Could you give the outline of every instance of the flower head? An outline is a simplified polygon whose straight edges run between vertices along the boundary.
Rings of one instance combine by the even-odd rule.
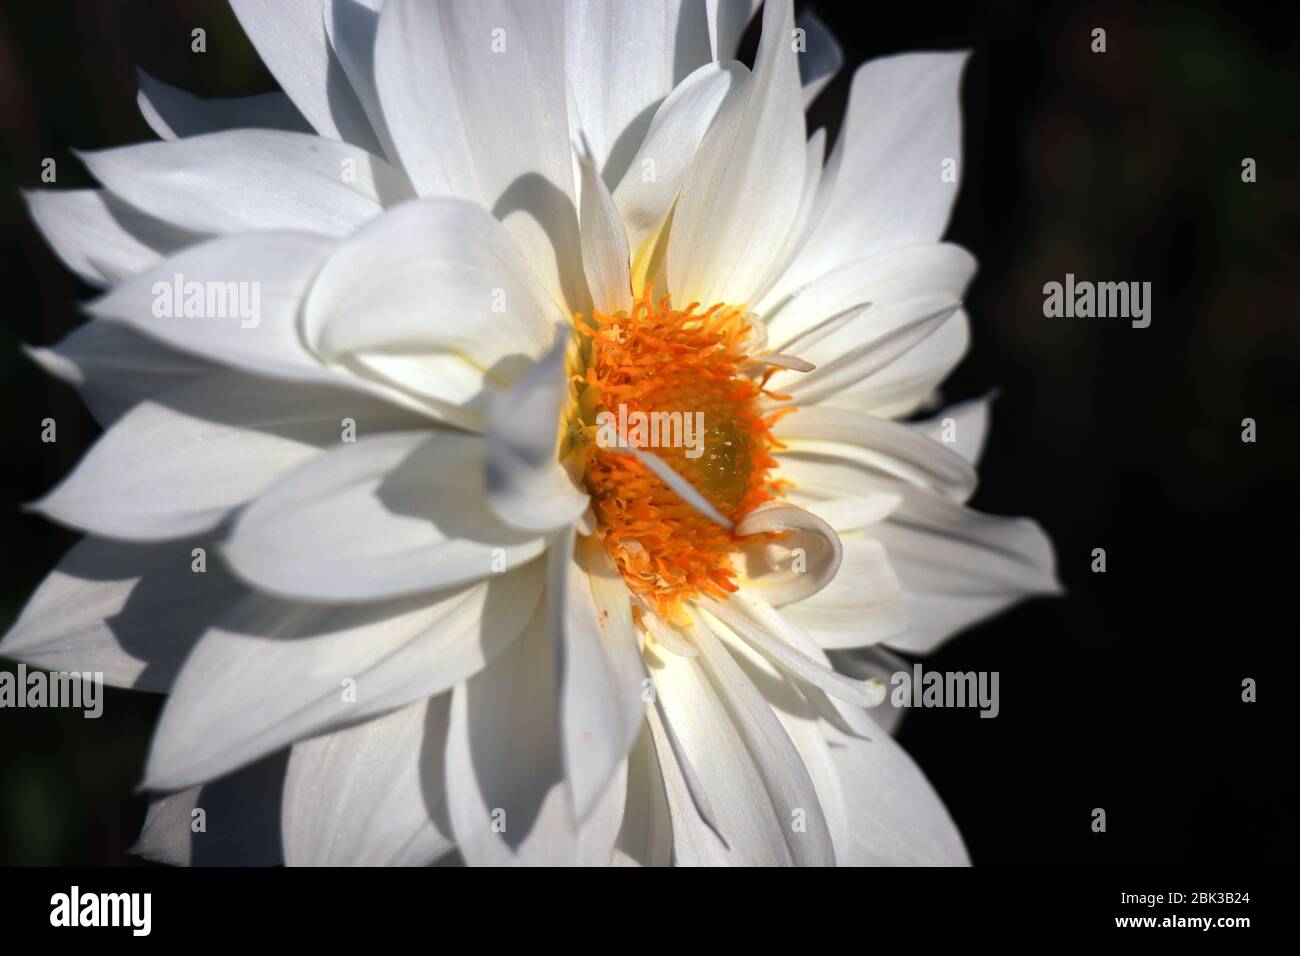
[[[750,5],[689,0],[320,0],[231,2],[284,94],[204,102],[142,76],[141,109],[162,140],[84,155],[102,189],[32,194],[33,215],[67,265],[108,291],[89,306],[92,322],[36,360],[80,386],[107,432],[39,509],[88,536],[44,582],[0,650],[50,668],[95,663],[116,684],[169,692],[144,779],[156,794],[140,852],[181,863],[194,859],[188,812],[204,793],[279,809],[265,839],[220,842],[226,862],[429,864],[455,851],[468,863],[962,863],[966,851],[940,800],[887,732],[896,717],[880,704],[879,679],[902,665],[890,649],[919,653],[1025,595],[1056,590],[1051,547],[1032,521],[979,515],[966,507],[988,417],[982,400],[909,424],[965,350],[969,328],[960,300],[975,263],[941,239],[956,188],[942,173],[961,154],[957,93],[962,55],[922,54],[871,62],[855,73],[845,126],[828,160],[823,130],[806,133],[804,106],[838,66],[838,48],[814,18],[795,24],[790,0],[767,0],[753,70],[731,59]]]

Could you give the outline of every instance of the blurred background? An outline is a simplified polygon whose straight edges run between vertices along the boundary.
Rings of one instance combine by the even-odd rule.
[[[1067,597],[1028,603],[956,639],[926,662],[927,669],[1000,671],[1001,715],[982,721],[975,710],[918,710],[907,714],[899,737],[943,795],[978,865],[1293,864],[1297,842],[1294,717],[1286,682],[1294,674],[1300,514],[1296,496],[1300,331],[1296,284],[1300,264],[1300,8],[1186,2],[1133,4],[951,3],[871,4],[808,3],[840,39],[849,68],[818,98],[809,121],[835,135],[854,65],[876,56],[918,49],[972,49],[963,87],[965,162],[950,239],[975,252],[981,268],[966,302],[973,322],[973,351],[945,388],[950,402],[999,390],[974,507],[1037,518],[1055,542]],[[31,223],[17,190],[39,186],[42,159],[58,161],[58,189],[92,185],[71,152],[154,138],[135,108],[135,67],[202,96],[252,94],[276,87],[222,0],[4,0],[0,21],[0,282],[5,292],[0,337],[0,629],[7,629],[34,587],[76,539],[21,509],[65,476],[99,431],[73,391],[40,373],[19,346],[53,344],[82,321],[76,304],[92,294],[58,263]],[[87,721],[74,711],[0,710],[0,864],[126,864],[146,806],[135,792],[161,697],[108,689],[104,718]],[[1140,331],[1117,319],[1044,319],[1042,286],[1070,272],[1082,279],[1152,282],[1153,324]],[[57,419],[58,443],[40,443],[40,420]],[[207,29],[207,54],[190,52],[190,30]],[[1241,681],[1258,680],[1258,703],[1241,703]],[[1090,572],[1091,551],[1106,548],[1107,573]],[[1107,810],[1107,833],[1090,831],[1093,807]],[[1107,53],[1090,52],[1093,28],[1107,30]],[[1242,158],[1257,160],[1257,182],[1241,182]],[[1245,417],[1259,423],[1256,444],[1240,441]]]

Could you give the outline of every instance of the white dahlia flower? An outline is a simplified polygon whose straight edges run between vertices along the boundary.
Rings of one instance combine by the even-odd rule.
[[[840,51],[815,19],[796,27],[789,0],[768,0],[753,70],[733,59],[750,0],[232,0],[238,19],[285,92],[234,100],[201,100],[143,76],[139,105],[161,140],[83,155],[101,189],[31,194],[33,216],[67,266],[108,291],[88,306],[92,322],[35,359],[79,388],[107,431],[37,509],[87,535],[35,593],[1,650],[43,668],[103,671],[111,684],[168,693],[142,784],[155,794],[138,851],[169,862],[723,864],[964,864],[964,844],[939,798],[892,737],[880,679],[901,665],[888,648],[918,654],[1023,596],[1057,590],[1050,544],[1034,523],[969,511],[988,407],[976,401],[909,425],[968,346],[962,294],[976,266],[968,252],[940,241],[956,191],[961,54],[917,54],[872,61],[856,71],[842,134],[824,162],[825,131],[806,132],[804,106],[838,66]],[[193,809],[205,809],[206,832],[192,833]]]

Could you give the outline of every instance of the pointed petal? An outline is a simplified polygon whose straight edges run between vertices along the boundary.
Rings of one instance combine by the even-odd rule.
[[[198,241],[200,236],[142,213],[102,189],[83,190],[37,190],[23,193],[31,215],[54,252],[77,276],[93,286],[110,285],[152,266],[162,258]]]
[[[419,419],[384,402],[344,390],[313,386],[292,386],[227,370],[195,379],[140,403],[106,432],[59,485],[32,507],[62,524],[104,536],[141,541],[175,538],[210,530],[226,518],[233,509],[257,497],[286,474],[340,442],[346,419],[363,435],[410,427]]]
[[[776,422],[773,433],[786,447],[783,453],[822,456],[845,462],[868,473],[889,475],[958,500],[968,499],[978,480],[973,465],[943,443],[934,441],[906,426],[881,418],[845,409],[812,406],[802,408]]]
[[[622,767],[584,822],[575,823],[561,757],[555,677],[546,629],[546,612],[540,610],[524,634],[488,668],[454,690],[446,760],[448,806],[457,846],[469,865],[607,865],[611,860],[626,796],[626,769]]]
[[[737,91],[749,73],[743,65],[729,61],[702,66],[684,80],[660,105],[635,156],[628,165],[612,195],[626,225],[631,250],[635,252],[649,236],[662,226],[686,179],[697,150],[727,97]]]
[[[482,669],[514,641],[540,601],[543,577],[540,566],[527,567],[478,584],[406,601],[350,606],[307,605],[252,595],[204,635],[185,664],[159,721],[148,761],[145,787],[170,790],[213,778],[287,744],[442,693]]]
[[[707,628],[697,627],[693,632],[693,639],[700,651],[699,662],[730,714],[733,722],[753,758],[782,823],[793,862],[797,865],[835,865],[835,854],[823,810],[812,780],[801,756],[775,714],[772,706],[751,679]]]
[[[630,254],[628,250],[627,237],[618,208],[596,169],[592,156],[585,146],[577,154],[582,177],[580,221],[584,268],[594,307],[608,315],[631,307]]]
[[[594,534],[578,540],[573,528],[560,533],[556,544],[548,553],[548,594],[551,638],[554,652],[561,740],[564,764],[578,819],[585,819],[626,757],[644,720],[643,682],[645,674],[632,617],[630,596],[615,566]]]
[[[490,510],[485,495],[486,442],[478,437],[449,432],[416,431],[375,435],[328,451],[280,481],[239,515],[224,553],[236,573],[262,590],[290,598],[324,601],[368,601],[446,588],[492,576],[498,567],[517,568],[543,552],[546,544],[541,536],[505,527]]]
[[[308,134],[270,130],[238,129],[169,141],[146,143],[78,154],[92,174],[125,202],[164,222],[199,233],[218,234],[265,230],[294,230],[338,237],[349,235],[381,210],[414,195],[405,177],[377,156],[357,147]]]
[[[947,176],[949,160],[959,174],[962,159],[960,109],[958,88],[967,53],[920,53],[881,58],[861,66],[854,75],[841,137],[839,170],[825,214],[793,270],[806,280],[857,257],[917,242],[934,242],[943,234],[958,187],[955,176]]]
[[[776,805],[754,757],[697,658],[649,654],[648,659],[661,711],[651,711],[650,723],[666,785],[672,818],[674,863],[679,866],[724,865],[790,865],[792,861],[791,806]],[[716,830],[699,814],[668,735],[669,724],[684,757],[697,775],[716,816]]]
[[[673,294],[683,301],[753,303],[773,273],[785,240],[798,217],[802,192],[790,184],[803,184],[806,155],[803,109],[793,42],[793,19],[790,0],[771,0],[765,5],[762,35],[754,69],[741,95],[725,102],[699,150],[675,210],[668,250],[668,270]]]
[[[910,625],[906,633],[887,642],[890,646],[911,653],[927,653],[947,638],[1029,596],[1060,594],[1052,545],[1037,523],[1027,518],[1009,518],[982,514],[939,496],[909,489],[903,492],[903,502],[897,511],[871,532],[884,546],[904,589],[904,608]]]
[[[711,46],[715,60],[734,59],[742,35],[762,0],[706,0],[707,20]]]
[[[161,139],[168,140],[238,128],[260,128],[309,133],[312,127],[284,93],[273,93],[234,98],[201,98],[156,79],[141,69],[137,69],[139,89],[137,102],[145,121]]]
[[[87,537],[74,546],[39,586],[0,645],[0,654],[50,670],[102,672],[108,685],[158,692],[167,692],[195,643],[214,622],[248,594],[216,561],[212,542],[203,539],[143,546]],[[194,548],[202,547],[213,560],[197,572]]]
[[[442,776],[451,694],[445,693],[355,725],[293,744],[285,781],[283,810],[285,862],[291,866],[421,866],[431,863],[452,849]]]
[[[384,0],[330,0],[323,18],[331,51],[344,71],[351,86],[387,159],[395,164],[398,155],[385,121],[377,87],[375,62],[380,9]]]
[[[836,75],[843,64],[843,53],[831,32],[813,12],[803,11],[798,18],[798,26],[805,31],[806,50],[801,53],[799,60],[800,77],[803,85],[804,107],[809,106]]]
[[[648,724],[644,724],[628,756],[627,775],[627,798],[622,825],[614,849],[614,865],[664,867],[671,864],[673,843],[671,816],[664,782]]]
[[[231,0],[231,6],[262,60],[300,111],[321,136],[371,148],[376,145],[373,131],[340,63],[332,54],[325,31],[326,0],[303,0],[290,4],[269,0]]]
[[[493,211],[522,248],[527,261],[551,296],[569,311],[584,311],[587,298],[581,268],[565,74],[563,4],[479,0],[469,3],[428,3],[423,0],[387,0],[381,13],[376,52],[377,86],[387,125],[402,163],[421,196],[448,195],[467,199]]]
[[[596,167],[609,182],[618,182],[642,139],[654,109],[690,72],[712,60],[704,5],[696,0],[624,0],[615,4],[602,0],[565,0],[566,72],[573,90],[580,126],[590,143]]]
[[[177,866],[277,866],[284,861],[281,837],[281,802],[288,757],[287,751],[281,751],[216,781],[172,793],[152,796],[141,835],[130,851],[154,862]]]
[[[933,440],[948,444],[958,454],[974,466],[979,463],[987,436],[992,401],[995,395],[990,395],[958,404],[947,408],[930,419],[911,423],[909,427]]]
[[[505,392],[550,346],[557,326],[569,319],[546,295],[525,265],[516,243],[486,211],[466,201],[441,198],[410,202],[388,212],[336,249],[319,273],[304,309],[304,336],[319,357],[334,367],[355,368],[359,362],[372,377],[384,379],[398,358],[418,367],[418,377],[393,377],[387,384],[417,393],[444,418],[462,427],[482,430],[491,401]]]
[[[819,661],[812,653],[821,654],[814,641],[753,593],[738,590],[725,601],[717,601],[709,598],[697,599],[697,606],[707,613],[709,623],[722,625],[791,675],[844,702],[862,707],[871,706],[879,702],[879,693],[875,687],[834,672],[822,653]]]
[[[106,428],[140,402],[212,372],[218,366],[163,346],[117,322],[93,320],[74,330],[55,346],[46,348],[24,348],[25,353],[50,374],[76,388],[100,425]]]
[[[918,767],[892,737],[880,732],[866,740],[845,735],[827,726],[830,753],[840,773],[846,800],[849,836],[848,852],[840,863],[852,866],[965,866],[970,864],[961,836],[937,793]]]
[[[287,233],[241,235],[205,241],[153,266],[88,305],[88,311],[96,317],[118,321],[177,350],[218,363],[264,374],[310,380],[333,379],[303,344],[297,325],[303,295],[334,243],[320,236]],[[206,290],[222,289],[223,306],[208,314],[206,303],[190,316],[184,315],[185,284],[197,283]],[[231,283],[244,290],[249,316],[238,316],[240,302],[226,292]],[[178,297],[181,310],[170,308]],[[176,288],[178,275],[183,288]]]
[[[564,366],[571,339],[571,327],[561,325],[553,348],[501,399],[493,413],[488,432],[487,499],[495,514],[510,526],[530,530],[548,530],[573,525],[589,506],[589,497],[557,459],[557,436],[561,415],[570,392]]]

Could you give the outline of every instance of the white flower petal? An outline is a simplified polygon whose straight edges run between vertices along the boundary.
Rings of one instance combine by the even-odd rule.
[[[909,427],[935,441],[943,442],[973,465],[978,465],[986,440],[993,394],[945,408],[942,412],[927,420],[910,423]],[[951,424],[952,442],[948,444],[949,420]]]
[[[939,328],[925,337],[900,357],[852,384],[847,384],[843,391],[824,401],[843,407],[853,408],[886,418],[899,418],[912,413],[932,396],[941,382],[945,380],[966,354],[970,337],[969,319],[964,309],[957,309]],[[853,378],[857,370],[846,373],[846,378]]]
[[[872,687],[835,672],[823,656],[819,661],[810,651],[820,653],[812,639],[753,593],[742,590],[733,593],[725,602],[707,598],[696,598],[696,606],[704,612],[710,625],[720,624],[793,676],[846,703],[865,707],[878,703],[878,694]]]
[[[792,860],[797,865],[834,865],[835,854],[823,810],[812,780],[801,756],[775,714],[771,704],[718,640],[706,628],[697,626],[692,634],[699,651],[698,660],[730,714],[733,722],[753,758],[780,819]]]
[[[831,32],[816,15],[808,11],[803,11],[798,18],[798,26],[805,31],[806,49],[800,53],[799,63],[805,108],[809,106],[836,75],[843,64],[843,53]]]
[[[0,645],[0,653],[49,670],[102,672],[108,685],[165,693],[200,636],[248,592],[219,565],[211,542],[203,539],[143,546],[87,537],[74,546],[39,586]],[[195,571],[195,547],[203,547],[209,560],[202,572]]]
[[[181,352],[260,375],[341,386],[376,395],[399,406],[436,418],[443,410],[421,395],[349,368],[327,367],[305,343],[298,324],[303,300],[318,270],[336,245],[333,240],[302,233],[251,233],[216,239],[194,246],[129,279],[86,307],[93,316],[119,321]]]
[[[762,688],[762,693],[795,748],[812,782],[832,842],[836,862],[842,862],[849,854],[849,829],[843,786],[838,769],[833,761],[818,713],[792,679],[760,654],[733,635],[719,634],[716,639],[731,653],[738,668],[749,683]]]
[[[105,432],[64,481],[33,506],[52,520],[95,534],[129,540],[167,540],[209,530],[225,519],[232,509],[253,499],[293,469],[340,442],[347,418],[360,435],[412,427],[419,419],[388,404],[350,391],[307,385],[293,386],[224,370],[195,379],[138,404]]]
[[[966,53],[921,53],[876,59],[858,68],[853,80],[846,115],[837,146],[838,172],[826,212],[792,271],[802,282],[855,258],[903,245],[937,240],[944,233],[958,186],[961,169],[961,127],[958,88]],[[957,177],[945,177],[947,161],[954,163]]]
[[[531,530],[548,530],[574,525],[590,505],[589,497],[556,457],[558,427],[569,392],[565,363],[573,331],[567,324],[559,327],[555,345],[498,403],[488,427],[486,477],[488,502],[497,516],[510,526]]]
[[[74,330],[55,346],[47,348],[24,348],[25,353],[50,374],[75,387],[101,426],[106,428],[139,402],[214,371],[217,367],[207,362],[165,347],[115,321],[93,320]]]
[[[869,530],[843,532],[839,537],[843,555],[843,562],[837,575],[826,587],[798,602],[781,607],[781,615],[804,631],[824,649],[862,646],[897,636],[907,629],[907,620],[903,610],[902,588],[890,564],[884,547],[872,537]]]
[[[646,239],[662,226],[680,191],[700,144],[725,100],[740,89],[749,72],[741,63],[730,61],[705,65],[686,78],[660,105],[638,150],[612,194],[625,223],[631,248],[634,254]]]
[[[884,546],[904,589],[904,607],[909,626],[907,633],[886,642],[891,646],[911,653],[928,653],[945,639],[1031,595],[1061,593],[1051,543],[1036,522],[1026,518],[1010,518],[981,514],[937,495],[906,489],[899,509],[871,532]]]
[[[906,752],[886,733],[875,733],[869,740],[852,737],[826,726],[830,754],[840,772],[848,815],[849,851],[840,861],[844,866],[966,866],[970,861],[958,830],[935,790]]]
[[[169,141],[146,143],[78,154],[95,178],[128,203],[157,219],[194,232],[220,234],[262,230],[297,230],[339,237],[349,235],[381,210],[414,195],[405,177],[382,159],[358,147],[304,133],[259,129],[238,129]]]
[[[452,849],[442,776],[451,696],[447,694],[416,702],[363,723],[294,743],[284,784],[283,839],[287,866],[420,866],[429,864]]]
[[[240,514],[224,552],[235,572],[262,590],[288,597],[325,601],[368,601],[448,587],[492,576],[497,567],[518,568],[546,548],[542,536],[505,527],[492,513],[485,497],[486,442],[479,437],[450,432],[398,432],[364,438],[325,453],[280,481]]]
[[[806,152],[803,184],[798,213],[784,238],[780,251],[774,259],[765,282],[751,293],[749,301],[762,301],[770,288],[776,284],[803,247],[809,233],[818,220],[824,200],[824,190],[820,189],[826,136],[824,129],[818,129],[808,139],[805,145]],[[764,336],[763,345],[767,344],[768,330],[764,322],[761,333],[756,328],[754,334]],[[796,365],[791,367],[804,371],[812,370]],[[750,349],[750,354],[754,354],[761,349]],[[811,362],[802,364],[814,367]]]
[[[357,606],[308,605],[252,595],[204,635],[183,667],[159,722],[148,761],[145,785],[151,789],[174,789],[219,776],[284,745],[438,694],[481,670],[514,641],[541,600],[543,569],[537,564],[468,587],[397,602]]]
[[[520,244],[528,262],[553,298],[571,311],[585,311],[588,299],[582,277],[565,76],[563,4],[498,0],[434,3],[418,0],[387,0],[381,13],[376,52],[377,86],[387,125],[402,163],[420,195],[452,195],[488,207]]]
[[[856,411],[820,406],[801,407],[792,414],[783,416],[774,426],[773,434],[785,447],[779,454],[806,455],[841,460],[874,475],[885,474],[949,496],[956,500],[966,500],[975,488],[977,477],[973,467],[967,460],[944,444],[933,440],[907,426]]]
[[[351,368],[360,360],[373,376],[420,367],[420,379],[397,377],[394,383],[418,392],[440,417],[463,427],[482,430],[492,401],[516,382],[550,347],[557,325],[570,320],[543,291],[529,271],[515,242],[483,209],[465,201],[441,198],[411,202],[388,212],[336,249],[314,282],[304,312],[304,336],[323,362]]]
[[[378,94],[375,62],[379,16],[384,0],[330,0],[324,15],[325,27],[331,50],[345,72],[353,92],[362,107],[386,158],[391,162],[397,162],[397,152],[387,128]]]
[[[687,75],[712,59],[704,5],[696,0],[565,0],[566,73],[574,93],[580,126],[592,148],[596,167],[609,183],[618,182],[640,144],[657,104]]]
[[[120,281],[155,264],[162,258],[198,241],[201,236],[144,214],[102,189],[56,191],[40,190],[23,192],[31,214],[50,246],[69,269],[90,285],[103,286]]]
[[[457,846],[469,865],[607,865],[612,859],[626,797],[626,767],[622,765],[584,822],[575,822],[564,773],[558,722],[556,684],[544,610],[539,612],[523,635],[488,668],[454,689],[445,774],[450,817]]]
[[[137,102],[145,121],[161,139],[168,140],[238,128],[263,128],[309,133],[313,128],[284,93],[273,93],[234,98],[201,98],[156,79],[141,69],[137,69],[139,89]]]
[[[216,781],[152,797],[140,837],[130,851],[154,862],[177,866],[277,866],[284,861],[281,837],[281,804],[288,754],[283,750]],[[195,810],[201,810],[204,829],[195,830]]]
[[[672,823],[663,776],[654,748],[649,725],[644,723],[628,756],[627,769],[627,796],[622,825],[614,847],[613,865],[629,866],[664,867],[671,864],[673,844]]]
[[[666,786],[672,821],[674,863],[679,866],[724,865],[788,865],[793,862],[790,806],[776,806],[764,782],[763,776],[726,706],[696,658],[649,653],[647,657],[661,710],[651,710],[649,720]],[[701,816],[668,737],[668,726],[713,807],[714,825]]]
[[[725,60],[734,58],[742,35],[762,0],[706,0],[707,20],[711,46],[715,60]]]
[[[737,585],[754,590],[775,607],[804,600],[820,591],[836,578],[841,566],[842,550],[838,536],[826,522],[812,513],[796,506],[783,503],[771,503],[751,511],[737,524],[734,534],[741,537],[752,535],[764,536],[745,543],[742,550],[732,557],[739,576]],[[777,543],[765,538],[769,534],[783,535]]]
[[[325,30],[326,9],[330,0],[296,0],[292,4],[277,0],[231,0],[231,6],[262,60],[300,111],[321,135],[371,149],[376,143],[373,131],[340,63],[332,54]]]
[[[834,651],[829,656],[838,670],[863,680],[877,679],[890,688],[893,676],[901,671],[911,673],[911,665],[901,657],[880,644],[847,651]],[[907,709],[896,705],[890,693],[881,704],[869,711],[871,719],[889,734],[895,735]]]
[[[630,254],[628,250],[627,235],[618,208],[598,172],[588,148],[584,146],[578,153],[578,161],[581,172],[581,197],[580,222],[584,268],[594,307],[607,315],[631,308]]]
[[[642,699],[645,674],[631,613],[630,596],[616,567],[595,534],[578,540],[574,528],[559,532],[556,543],[548,553],[548,615],[555,665],[561,740],[565,771],[579,821],[585,819],[604,792],[617,768],[623,763],[643,723],[645,703]]]
[[[954,303],[939,305],[919,300],[907,305],[908,321],[868,341],[859,344],[792,382],[773,383],[773,388],[786,390],[795,403],[806,405],[824,401],[838,403],[848,401],[843,397],[856,386],[875,381],[877,375],[892,374],[899,377],[896,367],[903,367],[901,377],[908,381],[907,370],[917,363],[911,354],[950,323],[959,307]],[[860,328],[863,322],[852,323]]]
[[[800,285],[791,287],[787,276],[758,304],[758,310],[766,319],[773,351],[796,353],[819,367],[866,341],[893,330],[933,310],[960,301],[976,270],[976,261],[965,249],[948,243],[927,243],[893,249],[841,264]],[[841,320],[828,329],[827,321],[867,305],[851,323]]]
[[[790,0],[771,0],[765,5],[762,35],[754,69],[739,95],[724,103],[698,151],[674,213],[668,249],[668,273],[673,294],[684,303],[754,302],[779,263],[780,252],[798,216],[802,197],[800,189],[791,185],[804,183],[806,156],[803,110],[793,38],[793,20]]]

